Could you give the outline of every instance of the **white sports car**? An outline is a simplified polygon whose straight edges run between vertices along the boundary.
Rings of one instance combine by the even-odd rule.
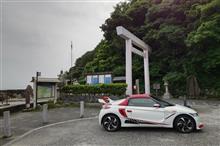
[[[135,94],[137,95],[132,95],[124,99],[114,101],[107,97],[100,99],[99,98],[99,102],[103,104],[102,108],[99,115],[99,124],[104,127],[104,129],[111,132],[117,130],[121,127],[161,127],[174,128],[178,131],[184,133],[189,133],[195,130],[201,129],[205,126],[201,123],[197,112],[190,108],[176,104],[172,104],[155,97],[145,94]]]

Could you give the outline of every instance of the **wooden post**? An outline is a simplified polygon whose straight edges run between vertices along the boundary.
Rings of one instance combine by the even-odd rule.
[[[83,118],[84,116],[84,101],[80,101],[80,118]]]
[[[184,97],[184,106],[188,107],[186,106],[188,106],[187,103],[187,99],[185,95]]]
[[[57,84],[55,84],[54,87],[54,104],[58,103],[57,102]]]
[[[36,104],[36,80],[34,80],[33,85],[33,101],[32,99],[33,103],[33,108],[35,109],[37,105]]]
[[[43,123],[48,123],[48,105],[46,104],[44,104],[43,107],[42,115]]]
[[[10,137],[12,135],[11,132],[11,128],[10,115],[10,111],[5,111],[3,114],[3,136],[6,137]]]

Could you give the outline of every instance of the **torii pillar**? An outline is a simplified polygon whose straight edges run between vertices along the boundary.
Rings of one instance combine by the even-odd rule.
[[[144,70],[145,88],[145,92],[146,94],[150,94],[150,86],[149,69],[149,61],[148,54],[151,48],[140,39],[123,27],[122,26],[118,26],[116,27],[117,35],[125,39],[126,43],[126,82],[127,86],[126,95],[131,95],[132,93],[132,52],[141,56],[144,58]],[[137,49],[133,46],[133,44],[139,48],[143,50],[144,51],[141,51]]]

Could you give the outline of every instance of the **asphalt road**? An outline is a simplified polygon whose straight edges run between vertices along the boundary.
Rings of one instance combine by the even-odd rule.
[[[43,146],[48,145],[46,146],[83,145],[87,145],[104,146],[108,145],[110,146],[114,145],[127,146],[141,145],[152,146],[211,146],[220,146],[220,105],[210,106],[209,104],[195,107],[201,113],[200,115],[202,120],[205,124],[205,128],[203,130],[188,134],[183,134],[179,133],[172,129],[158,128],[123,128],[119,131],[115,132],[107,132],[98,125],[98,119],[96,118],[88,120],[77,121],[73,122],[49,127],[41,129],[30,134],[16,142],[12,144],[18,146],[34,145]]]

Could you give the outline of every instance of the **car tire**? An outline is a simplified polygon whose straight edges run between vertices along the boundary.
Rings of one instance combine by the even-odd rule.
[[[174,122],[174,127],[178,132],[185,133],[190,133],[194,131],[196,127],[196,124],[193,118],[187,115],[181,115],[177,117]]]
[[[107,114],[109,115],[104,116],[102,121],[102,125],[105,130],[109,132],[113,132],[119,130],[120,126],[121,128],[121,124],[120,120],[116,115],[112,114]]]

